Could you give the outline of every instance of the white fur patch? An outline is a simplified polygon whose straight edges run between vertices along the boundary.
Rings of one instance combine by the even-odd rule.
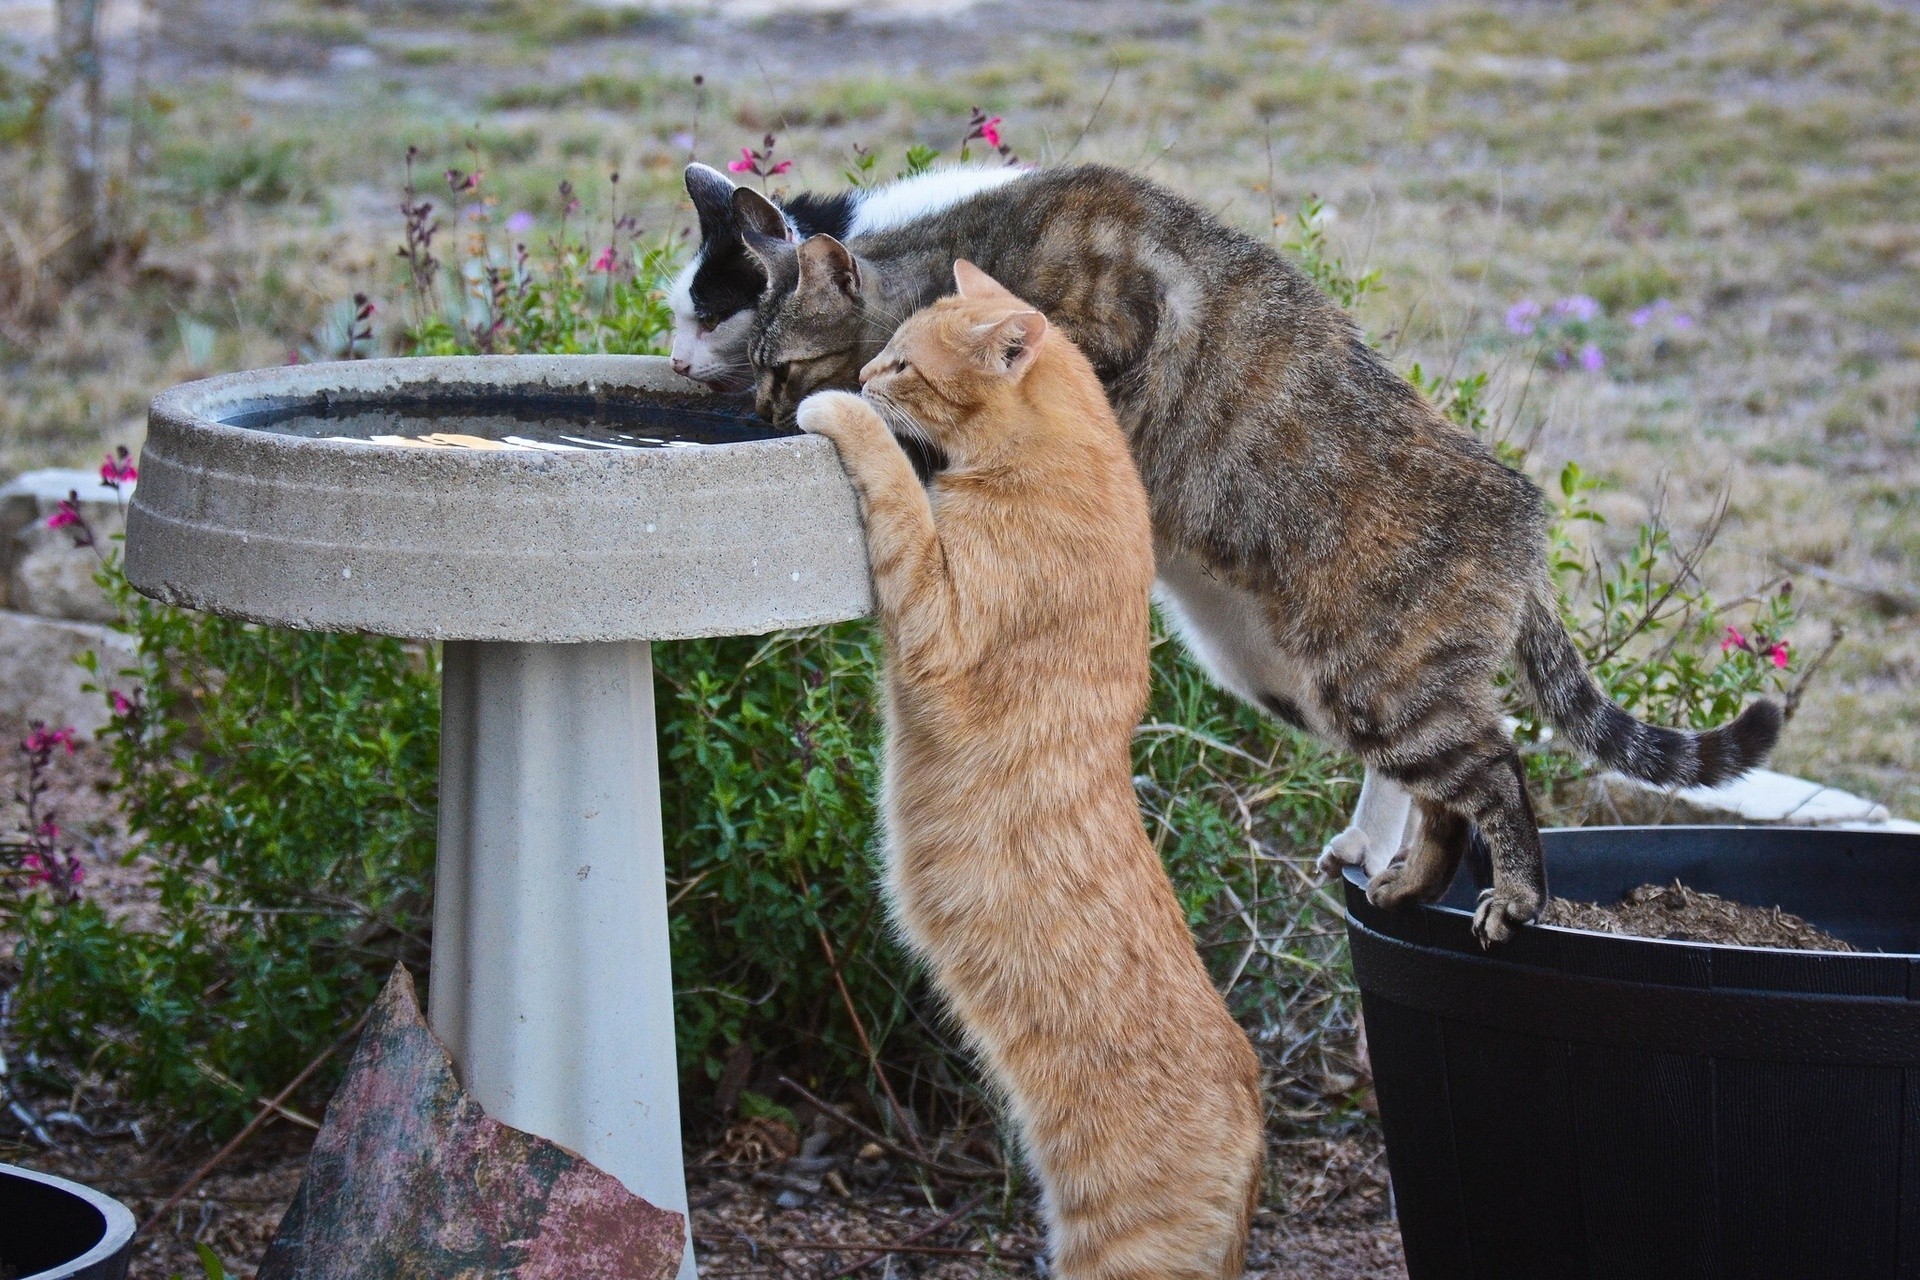
[[[856,196],[856,207],[847,232],[850,238],[898,226],[953,206],[979,193],[1032,174],[1032,169],[1003,166],[960,166],[938,169],[887,184]]]

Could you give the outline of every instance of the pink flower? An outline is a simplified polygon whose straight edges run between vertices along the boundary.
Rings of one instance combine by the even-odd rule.
[[[85,866],[70,856],[67,861],[67,878],[69,886],[77,886],[84,881],[86,874]]]
[[[1725,654],[1736,648],[1744,650],[1751,648],[1748,639],[1736,628],[1729,626],[1721,643],[1721,652]]]
[[[51,874],[47,867],[44,859],[38,853],[28,853],[22,859],[21,865],[22,869],[30,873],[30,883],[51,883]]]
[[[1789,663],[1789,651],[1787,642],[1781,642],[1776,644],[1768,651],[1768,655],[1774,667],[1778,669],[1785,669]]]
[[[51,750],[54,746],[63,746],[70,755],[77,749],[76,730],[70,727],[50,731],[43,725],[37,724],[32,727],[29,735],[22,744],[23,750],[32,753]]]
[[[787,172],[792,168],[793,160],[783,160],[771,167],[767,172],[767,176],[771,176],[783,174]]]
[[[743,146],[741,150],[742,155],[741,159],[730,162],[727,167],[730,172],[741,173],[755,171],[755,157],[751,147]]]
[[[593,272],[611,273],[614,269],[615,257],[615,247],[610,245],[593,260],[589,269]]]
[[[50,530],[76,525],[81,522],[81,517],[77,509],[77,504],[71,499],[61,499],[58,504],[56,511],[47,518],[46,525]]]
[[[134,708],[133,701],[120,691],[116,689],[109,691],[109,698],[115,715],[124,718],[130,715]]]
[[[1605,359],[1604,354],[1596,344],[1588,343],[1581,348],[1579,355],[1580,365],[1586,372],[1595,373],[1602,371],[1605,366]]]
[[[101,481],[104,486],[117,489],[122,483],[131,483],[137,480],[138,473],[124,445],[116,453],[105,458],[100,469]]]
[[[988,145],[996,148],[1001,145],[999,127],[1004,118],[997,115],[986,119],[979,127],[981,137]]]
[[[53,820],[49,819],[42,822],[37,831],[38,836],[49,843],[58,839],[60,829]]]

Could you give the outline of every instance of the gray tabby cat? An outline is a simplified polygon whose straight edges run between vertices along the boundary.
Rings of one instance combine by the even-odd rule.
[[[1545,718],[1597,761],[1658,785],[1718,784],[1763,761],[1782,728],[1779,705],[1758,700],[1727,726],[1701,733],[1646,726],[1613,703],[1590,676],[1560,619],[1544,553],[1547,510],[1538,488],[1437,412],[1363,341],[1350,319],[1274,251],[1171,193],[1117,169],[1089,166],[1040,172],[931,216],[843,243],[821,234],[792,245],[778,211],[752,190],[734,196],[746,244],[768,273],[749,339],[759,412],[784,423],[811,390],[851,387],[903,317],[950,290],[954,260],[965,257],[1039,309],[1085,353],[1108,392],[1150,496],[1162,600],[1192,651],[1225,689],[1357,753],[1370,769],[1355,822],[1329,849],[1326,862],[1366,862],[1371,900],[1387,908],[1444,893],[1476,826],[1490,850],[1494,884],[1480,895],[1473,928],[1485,944],[1536,918],[1546,892],[1540,840],[1519,756],[1504,725],[1495,676],[1511,656]],[[1411,806],[1414,822],[1402,848],[1402,820]]]

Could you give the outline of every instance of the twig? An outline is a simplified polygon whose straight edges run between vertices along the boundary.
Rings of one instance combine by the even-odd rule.
[[[896,1244],[904,1245],[915,1243],[941,1231],[977,1208],[987,1200],[989,1194],[984,1192],[967,1203],[949,1213],[933,1223],[913,1231]],[[848,1266],[830,1271],[823,1276],[821,1280],[839,1280],[884,1259],[892,1251],[883,1247],[880,1251],[871,1253]]]
[[[305,1083],[320,1067],[359,1033],[371,1014],[370,1008],[340,1037],[312,1060],[271,1100],[262,1107],[245,1127],[191,1174],[160,1207],[153,1211],[139,1229],[140,1234],[147,1233],[272,1116],[279,1113],[285,1101]]]
[[[860,1248],[874,1249],[884,1247],[887,1252],[960,1257],[995,1257],[1029,1260],[1036,1255],[1025,1250],[943,1246],[902,1243],[888,1244],[870,1241],[807,1243],[783,1242],[776,1246],[760,1240],[761,1246],[796,1251],[829,1252],[853,1252]],[[707,1244],[714,1247],[722,1247],[733,1242],[696,1236],[696,1243]]]
[[[1117,79],[1119,67],[1115,66],[1112,71],[1108,82],[1076,138],[1067,150],[1054,164],[1063,166],[1084,140],[1103,107]]]
[[[998,1172],[985,1166],[976,1166],[970,1169],[944,1164],[922,1153],[916,1153],[862,1122],[842,1109],[824,1100],[784,1074],[778,1081],[796,1093],[811,1105],[871,1140],[892,1154],[920,1165],[931,1171],[958,1179],[972,1179],[994,1175]]]
[[[1829,660],[1845,638],[1847,632],[1840,624],[1832,623],[1829,641],[1810,663],[1804,666],[1793,686],[1786,695],[1783,716],[1790,721],[1797,712],[1806,688],[1813,678]]]
[[[1884,612],[1895,616],[1920,613],[1920,587],[1902,583],[1878,584],[1843,576],[1807,563],[1776,555],[1772,558],[1780,566],[1796,574],[1812,578],[1822,583],[1864,596],[1871,605]]]
[[[817,936],[829,965],[834,982],[861,1046],[899,1122],[922,1161],[927,1159],[909,1112],[900,1103],[882,1066],[855,1006],[843,977],[840,963],[823,924],[816,920]],[[811,897],[811,887],[802,876],[802,883]]]

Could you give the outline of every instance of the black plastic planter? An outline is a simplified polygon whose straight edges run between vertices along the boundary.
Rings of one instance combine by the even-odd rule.
[[[25,1280],[122,1280],[126,1276],[135,1222],[130,1212],[117,1201],[82,1185],[12,1166],[0,1165],[0,1275]]]
[[[1585,828],[1545,833],[1550,881],[1557,896],[1612,904],[1637,885],[1674,881],[1755,905],[1777,905],[1874,954],[1798,952],[1617,937],[1549,927],[1522,929],[1510,943],[1483,953],[1467,928],[1477,887],[1465,872],[1443,905],[1384,913],[1367,904],[1357,871],[1347,876],[1348,927],[1411,1280],[1691,1280],[1869,1280],[1920,1277],[1920,835],[1767,828]]]

